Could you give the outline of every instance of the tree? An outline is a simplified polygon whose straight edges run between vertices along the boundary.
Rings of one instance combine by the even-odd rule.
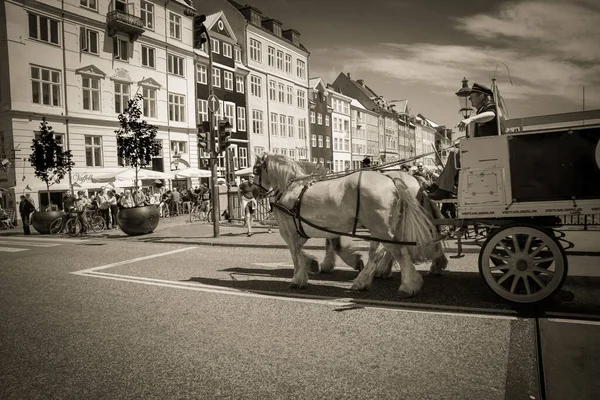
[[[32,140],[31,153],[29,159],[31,165],[34,169],[35,175],[45,183],[47,187],[48,197],[50,190],[50,186],[57,184],[70,172],[75,164],[72,160],[72,155],[70,150],[64,150],[56,137],[52,127],[48,125],[44,116],[40,125],[40,137]]]
[[[137,94],[133,99],[129,100],[127,108],[119,115],[120,128],[114,132],[117,134],[117,152],[118,156],[127,161],[135,170],[135,184],[137,189],[138,173],[141,168],[147,165],[152,161],[152,157],[159,155],[162,147],[160,143],[155,140],[158,128],[155,126],[148,124],[145,120],[141,120],[142,111],[139,103],[143,98],[142,94]]]

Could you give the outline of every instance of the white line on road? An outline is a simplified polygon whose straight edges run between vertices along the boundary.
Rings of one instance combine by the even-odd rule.
[[[27,250],[29,249],[18,248],[4,247],[0,247],[0,252],[18,252]]]
[[[70,239],[62,238],[40,237],[10,237],[2,237],[2,240],[8,240],[16,242],[26,241],[37,242],[59,242],[80,243],[89,241],[91,239],[78,239],[74,238]]]
[[[80,275],[101,270],[115,267],[134,263],[146,260],[165,256],[199,248],[197,246],[193,246],[174,250],[162,253],[155,254],[122,261],[101,266],[91,268],[83,270],[72,272],[72,274]]]
[[[19,245],[35,247],[50,247],[59,246],[62,244],[58,243],[41,243],[37,242],[19,241],[0,240],[0,244],[4,245],[11,244],[9,245],[14,245],[18,243]]]

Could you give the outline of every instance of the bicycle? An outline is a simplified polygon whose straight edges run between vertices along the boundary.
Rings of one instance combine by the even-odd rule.
[[[87,218],[87,222],[84,221],[80,212],[69,212],[66,217],[61,217],[54,220],[50,226],[50,233],[53,235],[57,235],[62,233],[66,233],[70,236],[76,236],[82,233],[83,227],[88,228],[97,233],[103,232],[105,228],[105,220],[99,213],[97,209],[88,213]]]
[[[213,219],[212,217],[213,210],[210,204],[205,206],[201,205],[194,205],[190,213],[190,224],[197,220],[199,221],[212,223]],[[205,209],[207,211],[201,211]]]

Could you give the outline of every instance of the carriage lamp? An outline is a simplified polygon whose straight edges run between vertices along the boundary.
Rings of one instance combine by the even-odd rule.
[[[469,95],[471,90],[468,85],[468,80],[464,77],[462,81],[462,86],[460,90],[455,93],[458,98],[460,106],[461,107],[459,111],[465,119],[469,118],[473,110],[469,105],[468,102]]]

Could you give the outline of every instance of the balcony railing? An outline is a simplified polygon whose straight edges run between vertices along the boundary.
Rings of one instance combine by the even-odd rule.
[[[113,36],[117,33],[121,32],[130,36],[131,41],[134,41],[145,31],[143,21],[140,17],[128,13],[120,10],[112,10],[107,15],[107,24],[109,36]]]

